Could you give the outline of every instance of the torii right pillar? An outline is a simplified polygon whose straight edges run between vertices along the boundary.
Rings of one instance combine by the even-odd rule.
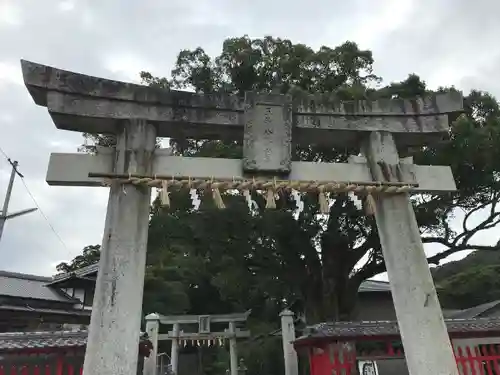
[[[408,368],[411,375],[458,375],[457,366],[440,305],[430,271],[413,208],[407,193],[375,195],[375,216],[384,258],[389,278],[392,295]],[[391,133],[378,131],[369,133],[361,146],[375,181],[398,181],[400,177],[399,169],[400,161],[395,141]]]

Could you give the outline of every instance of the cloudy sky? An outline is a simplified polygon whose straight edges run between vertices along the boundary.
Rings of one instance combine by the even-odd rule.
[[[22,83],[19,60],[23,58],[69,70],[119,80],[138,81],[138,71],[147,70],[157,75],[168,75],[180,49],[202,46],[211,54],[217,54],[225,38],[247,34],[253,38],[271,34],[318,48],[322,45],[335,46],[347,40],[352,40],[374,52],[376,73],[388,81],[404,79],[408,73],[414,72],[422,76],[431,86],[454,85],[466,91],[472,88],[487,90],[500,97],[500,23],[498,19],[500,3],[494,0],[352,0],[348,1],[310,0],[306,2],[278,0],[145,0],[141,1],[115,0],[92,1],[88,0],[0,0],[0,147],[13,159],[18,160],[27,186],[47,217],[55,232],[39,212],[14,219],[7,223],[0,246],[0,269],[46,275],[52,274],[56,263],[76,256],[85,245],[100,243],[103,229],[107,190],[102,188],[49,187],[44,180],[50,152],[74,152],[83,141],[79,134],[56,130],[45,109],[35,105]],[[17,178],[10,207],[11,211],[34,207],[33,201],[21,182]],[[10,173],[9,164],[0,158],[0,198],[4,193]],[[490,242],[486,235],[481,241]]]

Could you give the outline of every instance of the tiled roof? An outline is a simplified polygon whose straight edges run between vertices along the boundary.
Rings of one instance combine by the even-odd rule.
[[[21,298],[44,300],[58,302],[62,302],[75,303],[76,300],[70,297],[57,289],[51,288],[47,286],[47,283],[51,281],[51,278],[37,276],[3,271],[0,271],[0,296],[7,296]]]
[[[300,337],[297,342],[309,339],[332,338],[350,338],[388,336],[399,336],[399,328],[396,321],[364,321],[360,322],[344,322],[322,323],[306,328],[304,336]],[[446,319],[445,321],[450,335],[458,333],[488,333],[498,332],[500,335],[500,319],[495,319],[482,318],[478,319]]]
[[[0,304],[0,310],[7,311],[28,312],[32,312],[44,314],[61,315],[81,316],[85,316],[90,317],[91,315],[91,310],[76,308],[59,309],[53,308],[47,308],[33,307],[28,305],[22,306],[4,304]]]
[[[88,333],[87,329],[78,331],[56,331],[34,332],[22,332],[0,333],[0,351],[37,349],[58,348],[74,348],[86,346]],[[144,340],[148,340],[144,332],[140,332],[141,341]]]
[[[445,319],[452,319],[458,314],[462,312],[464,310],[458,309],[449,309],[443,308],[442,311],[443,315]]]
[[[389,282],[384,281],[372,280],[367,280],[363,282],[362,282],[358,290],[358,292],[386,292],[390,293],[390,286]]]
[[[87,331],[55,331],[50,332],[26,332],[0,333],[0,350],[40,349],[45,348],[61,348],[82,347],[86,345],[87,337]]]
[[[469,319],[479,317],[484,313],[491,309],[495,308],[500,304],[500,300],[490,302],[486,303],[466,309],[455,312],[448,317],[456,319]]]
[[[63,273],[56,275],[51,279],[49,279],[49,285],[55,284],[73,277],[84,277],[92,274],[97,272],[98,270],[98,263],[96,263],[76,270],[71,272]]]

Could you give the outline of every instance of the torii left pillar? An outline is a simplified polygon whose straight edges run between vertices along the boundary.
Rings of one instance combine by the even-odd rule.
[[[129,184],[123,185],[115,180],[111,182],[98,273],[83,371],[83,375],[136,375],[138,367],[138,351],[149,220],[151,187]],[[116,82],[60,70],[34,63],[22,61],[23,76],[26,85],[36,104],[46,106],[57,128],[80,132],[114,134],[117,140],[116,147],[109,150],[106,167],[118,174],[148,174],[152,172],[157,130],[151,121],[146,121],[139,110],[118,111],[113,109],[107,116],[89,116],[90,109],[109,109],[111,98],[123,103],[141,95],[135,85],[117,85]],[[99,186],[94,183],[71,183],[71,175],[82,173],[86,165],[75,163],[70,155],[66,161],[56,166],[57,171],[68,177],[60,184],[68,186]]]
[[[96,288],[92,311],[91,322],[85,357],[83,375],[135,374],[137,370],[139,338],[148,233],[151,188],[129,184],[123,185],[115,181],[111,183]],[[156,132],[154,126],[143,121],[125,121],[119,135],[115,153],[115,173],[150,173],[156,137]]]

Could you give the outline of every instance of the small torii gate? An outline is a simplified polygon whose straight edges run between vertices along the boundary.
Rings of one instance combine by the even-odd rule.
[[[225,340],[229,340],[230,362],[230,375],[238,375],[237,339],[250,337],[250,331],[242,331],[236,327],[236,323],[241,323],[246,322],[251,311],[243,313],[212,315],[186,315],[164,316],[160,314],[153,313],[146,316],[146,331],[153,344],[153,349],[149,357],[145,358],[144,369],[144,375],[157,375],[157,367],[158,341],[162,341],[167,340],[172,341],[171,352],[171,364],[173,373],[178,374],[179,347],[190,342],[198,344],[206,342],[209,346],[218,344],[222,345]],[[212,332],[210,324],[227,323],[229,327],[223,332]],[[181,330],[181,325],[193,325],[198,324],[198,332],[185,332]],[[160,324],[173,326],[172,330],[165,334],[159,334]]]
[[[218,94],[208,95],[166,90],[114,81],[70,72],[22,60],[24,81],[36,104],[46,107],[57,128],[80,132],[116,134],[117,148],[96,155],[74,154],[51,154],[47,176],[49,185],[72,186],[103,186],[103,178],[108,178],[110,189],[100,262],[84,369],[84,375],[133,375],[136,369],[147,239],[151,187],[167,180],[182,186],[212,188],[215,192],[219,187],[245,189],[291,189],[323,192],[334,191],[354,191],[369,197],[373,206],[410,374],[457,375],[457,369],[413,210],[409,197],[410,193],[444,193],[457,190],[449,166],[421,166],[413,164],[411,158],[399,159],[398,150],[410,146],[421,146],[442,138],[449,128],[448,114],[462,111],[462,94],[452,93],[411,100],[379,100],[371,102],[339,102],[325,95],[309,95],[293,98],[286,95],[247,93],[244,99],[233,95]],[[155,149],[156,136],[177,138],[243,140],[243,160],[174,157],[167,152]],[[292,161],[291,152],[292,144],[315,144],[333,147],[358,146],[365,157],[352,157],[349,163],[314,163]]]

